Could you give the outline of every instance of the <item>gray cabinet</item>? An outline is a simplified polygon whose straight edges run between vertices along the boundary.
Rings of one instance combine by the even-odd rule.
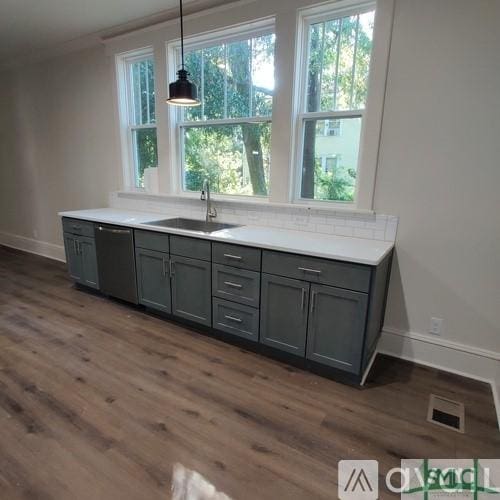
[[[212,310],[211,297],[211,263],[209,262],[175,255],[171,255],[171,280],[172,302],[172,314],[191,321],[199,323],[206,326],[211,326],[211,314]]]
[[[301,356],[305,354],[307,323],[307,313],[309,297],[309,282],[286,278],[262,273],[260,337],[260,342],[266,345]]]
[[[168,254],[162,252],[136,247],[136,263],[137,275],[138,297],[139,303],[153,309],[168,313],[171,313],[171,296],[170,285],[169,258]]]
[[[79,255],[77,247],[78,243],[77,244],[78,237],[75,235],[67,233],[64,233],[64,242],[67,266],[70,277],[75,281],[79,282],[83,280],[82,265],[82,260]]]
[[[241,337],[254,342],[258,342],[259,309],[213,297],[213,327],[227,333]]]
[[[213,296],[244,304],[255,307],[259,307],[260,279],[260,273],[217,264],[212,264],[212,276]]]
[[[323,285],[312,284],[310,294],[310,306],[307,339],[307,358],[314,361],[331,366],[338,369],[356,374],[360,373],[368,300],[367,294],[352,291]]]
[[[82,283],[87,286],[97,289],[99,288],[98,283],[98,272],[96,251],[96,247],[94,238],[79,236],[78,239],[78,247],[80,254],[82,263],[83,279]]]
[[[99,288],[97,262],[95,242],[94,238],[67,233],[64,233],[64,239],[66,258],[70,277],[77,283],[97,289]]]

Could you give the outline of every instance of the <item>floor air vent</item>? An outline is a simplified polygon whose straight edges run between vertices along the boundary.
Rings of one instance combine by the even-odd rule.
[[[464,433],[464,407],[463,403],[451,400],[437,395],[431,394],[430,397],[427,419],[430,422],[443,427],[462,433]]]

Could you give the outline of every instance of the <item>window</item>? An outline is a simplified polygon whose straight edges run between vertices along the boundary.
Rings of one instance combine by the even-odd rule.
[[[144,188],[144,172],[146,168],[157,167],[158,163],[157,150],[157,140],[155,108],[154,59],[151,53],[141,53],[128,56],[121,60],[122,71],[124,72],[121,91],[124,95],[123,104],[121,112],[124,125],[124,147],[126,153],[129,182],[129,187],[138,188]]]
[[[368,77],[372,47],[374,20],[374,7],[365,7],[305,20],[305,51],[301,100],[299,120],[300,146],[299,158],[301,166],[297,192],[300,199],[353,202],[355,197],[359,147],[368,87]],[[331,158],[328,164],[324,158]]]
[[[192,80],[197,84],[201,106],[182,108],[178,110],[177,130],[182,168],[182,191],[201,191],[204,178],[210,179],[212,192],[221,194],[268,196],[272,108],[274,84],[274,52],[275,38],[271,28],[267,27],[246,35],[207,42],[200,46],[187,45],[185,64]]]

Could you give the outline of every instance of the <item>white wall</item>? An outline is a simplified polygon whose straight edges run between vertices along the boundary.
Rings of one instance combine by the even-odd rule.
[[[114,110],[114,85],[110,58],[105,57],[103,47],[96,47],[5,73],[0,73],[0,187],[0,232],[19,235],[51,243],[61,244],[61,234],[57,212],[62,209],[81,208],[92,206],[106,206],[109,191],[119,187],[121,178]]]
[[[402,333],[400,344],[416,337],[406,334],[412,332],[425,342],[430,316],[445,318],[442,336],[436,340],[448,349],[472,347],[480,361],[482,355],[500,357],[500,166],[500,68],[498,52],[500,36],[496,21],[500,18],[499,3],[492,0],[397,0],[375,196],[375,210],[401,216],[386,321],[389,330]],[[102,48],[94,48],[0,75],[0,233],[13,233],[32,238],[35,229],[41,241],[61,244],[57,210],[105,206],[108,192],[120,186],[121,178],[115,117],[111,58],[106,57]],[[404,344],[405,353],[411,357],[411,346]]]
[[[500,15],[500,3],[487,0],[472,2],[468,0],[397,0],[375,198],[375,210],[399,215],[396,264],[392,282],[386,325],[405,331],[427,332],[431,315],[444,319],[443,338],[493,351],[500,352],[500,74],[498,19]]]

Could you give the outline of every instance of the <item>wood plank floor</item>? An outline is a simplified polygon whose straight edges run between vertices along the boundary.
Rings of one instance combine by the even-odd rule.
[[[337,464],[340,459],[378,459],[382,473],[398,465],[401,458],[500,457],[500,439],[489,385],[379,355],[366,389],[352,388],[250,353],[100,296],[75,289],[68,279],[64,264],[0,247],[0,498],[11,500],[23,498],[89,500],[170,499],[172,468],[176,462],[198,472],[233,499],[308,499],[337,498]],[[428,400],[431,392],[466,403],[466,431],[463,435],[425,422]]]

